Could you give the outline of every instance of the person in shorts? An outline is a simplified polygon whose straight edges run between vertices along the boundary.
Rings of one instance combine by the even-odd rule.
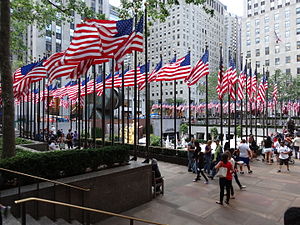
[[[289,166],[288,161],[289,163],[289,156],[290,150],[286,145],[285,147],[284,141],[281,141],[280,144],[280,146],[278,150],[280,163],[278,172],[281,172],[282,165],[285,164],[287,167],[287,171],[289,171]]]
[[[240,164],[240,174],[244,174],[243,167],[243,165],[244,164],[246,164],[248,169],[248,173],[251,174],[252,172],[252,170],[250,168],[250,163],[249,165],[250,159],[251,157],[252,159],[252,153],[250,149],[248,144],[247,144],[245,139],[242,139],[242,140],[239,146],[238,145],[239,156],[239,160],[243,162],[244,163],[242,164]]]

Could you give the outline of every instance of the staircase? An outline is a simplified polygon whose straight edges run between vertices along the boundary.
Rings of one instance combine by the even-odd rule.
[[[62,219],[57,219],[56,223],[47,217],[42,217],[38,220],[35,220],[34,218],[27,214],[26,217],[26,221],[28,225],[78,225],[82,224],[75,220],[70,223]],[[7,218],[3,218],[3,225],[20,225],[22,224],[20,219],[15,218],[10,212]]]

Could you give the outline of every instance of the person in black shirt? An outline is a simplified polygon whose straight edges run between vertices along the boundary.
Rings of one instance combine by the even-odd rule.
[[[194,157],[193,157],[195,161],[196,165],[197,175],[195,179],[192,181],[197,182],[199,179],[200,181],[200,172],[206,181],[205,182],[205,184],[208,184],[208,179],[204,173],[203,171],[204,167],[204,154],[201,150],[201,148],[199,142],[195,141],[195,148]]]

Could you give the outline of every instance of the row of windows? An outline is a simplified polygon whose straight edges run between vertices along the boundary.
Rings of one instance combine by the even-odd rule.
[[[279,66],[280,64],[280,58],[278,57],[277,56],[274,60],[274,65]],[[291,61],[290,56],[289,56],[285,58],[285,63],[282,63],[285,65],[291,63]],[[264,65],[267,66],[265,67],[270,66],[270,60],[268,59],[266,61],[265,59]],[[255,64],[259,69],[261,65],[261,62],[260,61],[256,61]],[[300,62],[300,55],[298,55],[297,58],[298,61],[296,62]],[[297,74],[299,74],[298,72]]]
[[[173,91],[167,92],[166,90],[165,94],[166,96],[171,95],[172,96],[173,95]],[[179,94],[183,94],[183,90],[181,90],[180,89]],[[157,92],[156,95],[157,96],[160,96],[159,92]],[[155,95],[155,93],[152,93],[152,97],[154,97]],[[178,94],[178,91],[176,91],[176,94]]]

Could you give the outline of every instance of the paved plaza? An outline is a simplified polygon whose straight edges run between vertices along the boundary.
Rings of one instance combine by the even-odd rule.
[[[253,172],[253,174],[238,175],[242,184],[247,186],[246,190],[241,192],[233,179],[233,185],[236,191],[236,199],[230,199],[230,205],[219,206],[215,203],[219,196],[218,178],[212,181],[208,184],[203,184],[203,179],[199,182],[193,183],[194,174],[188,173],[186,167],[169,163],[159,162],[159,166],[162,174],[165,178],[165,195],[158,197],[150,202],[126,212],[124,214],[171,225],[274,225],[283,224],[283,216],[286,209],[292,206],[300,206],[300,160],[296,160],[296,163],[290,167],[290,172],[286,172],[286,168],[283,167],[282,173],[277,173],[278,165],[267,165],[261,161],[255,161],[251,164]],[[111,218],[97,224],[102,225],[107,225],[111,224],[118,225],[128,225],[129,221],[116,218]],[[134,225],[141,225],[145,223],[135,222]]]

